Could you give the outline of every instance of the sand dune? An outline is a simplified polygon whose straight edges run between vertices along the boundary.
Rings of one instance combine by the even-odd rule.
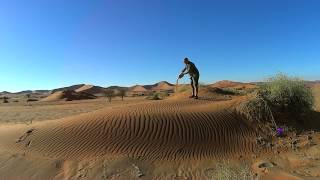
[[[224,81],[219,81],[209,86],[212,86],[210,87],[226,88],[245,89],[249,89],[256,88],[256,85],[251,83],[236,82],[227,80],[222,80]]]
[[[95,95],[98,94],[103,94],[105,89],[105,88],[99,86],[89,85],[85,85],[75,90],[77,92],[83,92]]]
[[[147,92],[148,90],[142,86],[141,85],[137,85],[132,87],[131,86],[130,91],[135,92]]]
[[[154,85],[151,89],[151,90],[156,91],[170,91],[174,90],[174,85],[169,83],[165,81],[162,81]]]
[[[139,158],[152,159],[196,159],[209,157],[214,158],[226,156],[231,157],[239,155],[249,154],[254,151],[256,134],[243,120],[235,115],[230,109],[235,102],[221,102],[185,100],[183,101],[169,101],[144,103],[133,106],[125,106],[121,108],[107,109],[59,120],[48,124],[40,125],[33,127],[32,132],[28,132],[22,136],[24,139],[12,146],[13,149],[23,149],[27,148],[27,152],[36,154],[40,153],[44,156],[73,159],[88,157],[96,157],[112,155],[120,155]]]
[[[56,92],[41,100],[42,101],[56,101],[63,100],[70,101],[74,100],[89,99],[94,99],[97,97],[93,95],[88,93],[82,92],[78,92],[71,90],[63,90],[65,91],[60,91]]]
[[[75,85],[70,86],[66,87],[63,87],[55,89],[52,89],[51,92],[54,93],[60,91],[73,90],[73,91],[79,88],[80,88],[86,84],[77,84]]]

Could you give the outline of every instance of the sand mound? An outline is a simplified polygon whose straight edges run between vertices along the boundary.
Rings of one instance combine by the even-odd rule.
[[[105,88],[99,86],[89,85],[85,85],[75,90],[77,92],[84,92],[90,94],[96,95],[99,94],[103,94],[105,90]]]
[[[131,86],[130,91],[135,92],[147,92],[148,90],[142,86],[141,85],[137,85],[132,87]]]
[[[223,157],[226,156],[231,157],[240,155],[250,154],[256,147],[256,134],[253,129],[246,124],[244,120],[239,117],[230,110],[235,101],[224,101],[218,102],[195,100],[173,101],[175,100],[166,100],[159,102],[147,102],[132,106],[128,105],[120,108],[106,109],[90,113],[63,119],[45,124],[33,127],[32,133],[30,133],[20,142],[15,144],[16,148],[27,149],[28,153],[41,154],[45,156],[64,158],[75,158],[95,157],[120,155],[131,157],[146,159],[173,159]]]
[[[232,81],[226,80],[222,80],[224,81],[220,81],[215,83],[209,86],[213,87],[222,88],[226,88],[243,89],[249,89],[256,88],[256,85],[251,83],[234,82]]]
[[[78,85],[74,85],[66,87],[59,88],[51,90],[52,94],[53,93],[61,91],[71,90],[75,90],[79,88],[80,88],[86,84],[76,84]]]
[[[63,90],[65,91],[60,91],[56,92],[41,100],[42,101],[56,101],[63,100],[70,101],[75,100],[90,99],[94,99],[97,97],[93,95],[88,93],[82,92],[78,92],[71,90]]]
[[[174,85],[171,84],[165,81],[161,81],[163,82],[160,82],[156,84],[155,85],[155,86],[151,88],[151,90],[156,91],[170,91],[174,90]]]

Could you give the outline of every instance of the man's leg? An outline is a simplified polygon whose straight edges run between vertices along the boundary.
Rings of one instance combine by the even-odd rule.
[[[194,78],[195,92],[196,90],[195,95],[196,100],[198,97],[198,87],[199,75],[198,75]]]
[[[191,81],[192,92],[192,96],[189,97],[192,98],[194,97],[195,88],[194,90],[194,78],[192,77],[190,77]]]

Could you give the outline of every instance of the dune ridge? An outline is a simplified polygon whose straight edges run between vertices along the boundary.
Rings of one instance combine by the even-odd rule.
[[[170,160],[187,159],[216,158],[226,156],[230,157],[233,156],[249,154],[256,148],[256,144],[255,140],[257,135],[253,129],[247,125],[244,121],[230,110],[235,103],[233,100],[229,101],[215,102],[209,101],[181,100],[177,101],[171,100],[166,101],[142,103],[134,106],[130,105],[119,108],[107,109],[62,119],[48,124],[35,126],[32,134],[25,138],[23,142],[16,144],[17,148],[24,148],[29,153],[39,153],[45,156],[53,157],[74,159],[88,157],[98,157],[112,155],[117,155],[148,159],[166,159]]]

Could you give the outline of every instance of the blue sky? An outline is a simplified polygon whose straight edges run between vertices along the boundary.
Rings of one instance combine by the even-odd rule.
[[[214,1],[164,0],[53,0],[0,0],[0,91],[18,91],[28,89],[50,89],[80,83],[86,83],[104,86],[115,85],[121,85],[128,86],[138,84],[148,84],[163,80],[175,82],[177,76],[183,67],[182,61],[184,57],[189,57],[198,67],[201,73],[200,82],[209,83],[225,79],[240,81],[259,81],[279,71],[311,80],[320,79],[320,10],[320,1],[314,0],[234,0]],[[189,82],[186,78],[182,82]]]

